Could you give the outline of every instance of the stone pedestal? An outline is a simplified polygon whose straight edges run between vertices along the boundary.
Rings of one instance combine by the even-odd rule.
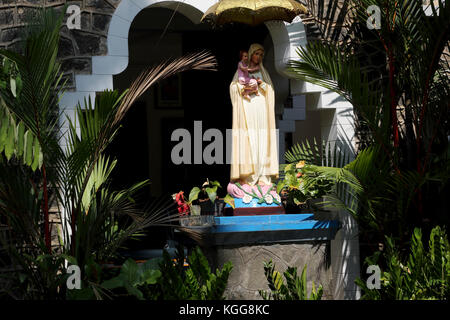
[[[227,288],[225,293],[226,299],[235,300],[258,300],[262,299],[258,292],[260,290],[269,291],[267,279],[264,274],[264,262],[271,260],[274,262],[276,270],[282,273],[289,267],[297,267],[299,276],[305,264],[307,265],[307,282],[308,292],[311,292],[313,281],[317,289],[320,283],[324,288],[324,293],[322,299],[333,299],[332,276],[332,272],[329,263],[329,241],[321,241],[323,242],[287,243],[245,244],[239,245],[223,245],[210,248],[202,248],[209,259],[213,260],[213,268],[217,267],[221,268],[226,261],[231,261],[233,265],[233,269],[230,275]]]
[[[261,299],[258,290],[268,290],[267,281],[264,274],[263,263],[272,260],[275,264],[276,270],[282,273],[289,267],[297,267],[299,276],[305,264],[307,265],[307,274],[308,290],[312,289],[312,281],[317,287],[320,283],[324,289],[323,299],[333,299],[333,274],[330,262],[331,257],[330,248],[330,241],[334,236],[338,228],[337,221],[315,220],[314,214],[282,214],[284,215],[215,217],[215,224],[204,233],[203,241],[199,244],[207,257],[213,269],[222,268],[227,261],[232,261],[233,267],[226,291],[226,299],[247,300]]]
[[[359,299],[360,295],[359,289],[354,282],[356,278],[360,277],[359,262],[359,255],[358,228],[353,218],[346,211],[332,211],[330,212],[297,214],[214,217],[214,223],[201,231],[201,237],[196,238],[196,244],[200,246],[207,257],[213,269],[222,268],[225,262],[232,261],[233,269],[230,275],[226,295],[226,299],[248,300],[261,299],[257,290],[268,290],[267,281],[264,274],[263,263],[272,259],[277,270],[282,273],[289,267],[296,267],[299,275],[306,263],[308,290],[311,290],[313,280],[316,286],[322,285],[324,289],[323,299],[346,300]]]

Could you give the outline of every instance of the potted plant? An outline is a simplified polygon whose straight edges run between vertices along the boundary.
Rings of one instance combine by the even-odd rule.
[[[285,166],[284,170],[285,174],[285,178],[280,180],[277,185],[277,193],[282,195],[286,205],[286,211],[302,211],[306,210],[311,211],[313,208],[315,203],[332,190],[333,183],[330,179],[319,173],[308,169],[309,167],[304,160],[302,160],[296,163],[291,163]]]
[[[191,190],[190,195],[190,199],[194,200],[198,200],[198,202],[201,208],[201,215],[214,215],[215,211],[215,204],[218,198],[217,193],[217,189],[222,187],[218,181],[210,181],[207,177],[207,180],[203,183],[201,188],[195,187]]]
[[[180,224],[183,226],[199,226],[204,225],[204,221],[202,219],[200,214],[201,212],[201,207],[197,204],[193,204],[194,201],[197,200],[197,196],[191,192],[188,200],[185,199],[184,195],[184,191],[180,191],[177,193],[172,195],[172,196],[178,207],[178,212],[180,216]]]
[[[217,199],[217,189],[221,187],[219,181],[211,181],[207,180],[201,187],[193,187],[190,192],[188,200],[185,199],[183,190],[172,196],[178,206],[178,212],[183,219],[181,220],[181,224],[192,226],[200,226],[209,223],[211,219],[209,219],[205,216],[214,216],[215,208],[215,203]]]

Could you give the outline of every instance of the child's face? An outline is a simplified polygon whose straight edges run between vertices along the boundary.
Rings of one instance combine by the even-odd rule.
[[[242,61],[247,62],[248,60],[248,53],[243,53],[242,56]]]

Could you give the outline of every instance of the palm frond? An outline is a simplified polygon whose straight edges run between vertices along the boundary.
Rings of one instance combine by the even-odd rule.
[[[204,70],[215,71],[217,66],[216,58],[208,52],[201,52],[187,55],[161,64],[143,71],[131,85],[119,108],[113,123],[113,126],[122,120],[124,115],[137,99],[147,90],[158,81],[162,80],[175,74],[181,72],[188,70]]]
[[[291,149],[285,152],[285,160],[289,163],[295,163],[303,160],[310,164],[318,166],[325,166],[342,168],[352,160],[354,159],[354,154],[353,147],[344,139],[342,139],[337,142],[332,143],[330,142],[322,141],[320,146],[314,137],[312,144],[307,140],[303,142],[294,144]]]

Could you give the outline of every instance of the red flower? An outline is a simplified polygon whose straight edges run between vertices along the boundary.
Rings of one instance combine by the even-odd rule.
[[[178,207],[178,211],[181,216],[184,216],[189,214],[189,206],[186,204],[184,204]]]
[[[177,203],[178,207],[178,212],[181,216],[188,215],[189,213],[189,206],[186,202],[184,198],[184,193],[185,192],[181,191],[175,195],[175,202]]]
[[[182,204],[183,203],[185,202],[184,195],[183,196],[184,192],[182,191],[181,191],[175,195],[175,200],[179,205],[181,201]]]

